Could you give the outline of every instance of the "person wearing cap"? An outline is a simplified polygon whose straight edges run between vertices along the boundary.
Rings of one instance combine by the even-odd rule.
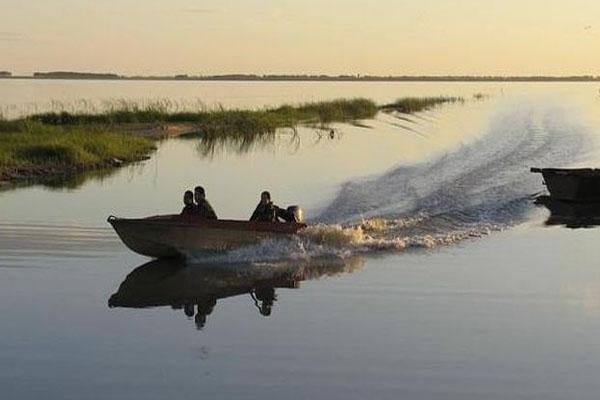
[[[217,216],[214,210],[206,198],[205,191],[202,186],[197,186],[194,190],[194,196],[196,203],[196,210],[195,215],[197,215],[207,219],[217,219]]]
[[[274,222],[278,221],[278,213],[279,207],[273,204],[270,193],[267,191],[263,191],[261,194],[261,198],[259,203],[251,216],[250,221]]]

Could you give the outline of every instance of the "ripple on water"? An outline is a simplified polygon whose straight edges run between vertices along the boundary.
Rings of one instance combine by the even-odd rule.
[[[0,268],[42,268],[49,259],[100,258],[112,253],[121,246],[114,234],[109,228],[93,227],[78,225],[37,223],[20,223],[0,222]]]

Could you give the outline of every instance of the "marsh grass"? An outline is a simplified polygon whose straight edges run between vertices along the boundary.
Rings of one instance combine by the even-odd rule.
[[[398,112],[408,114],[424,111],[435,107],[441,104],[446,103],[464,102],[463,97],[442,96],[437,97],[409,97],[401,98],[392,103],[386,104],[380,107],[381,110],[385,112]]]
[[[0,133],[16,131],[20,130],[24,124],[23,125],[23,121],[17,120],[10,120],[6,119],[0,112]]]
[[[173,110],[173,104],[162,102],[144,104],[122,101],[114,103],[103,112],[90,112],[52,111],[10,120],[0,117],[0,179],[13,179],[20,174],[52,174],[58,171],[78,171],[103,167],[112,159],[119,159],[125,162],[138,159],[153,149],[153,140],[135,134],[136,130],[128,129],[134,124],[155,124],[186,123],[194,127],[188,135],[201,138],[203,153],[210,154],[216,147],[230,142],[242,151],[251,149],[256,143],[272,141],[278,129],[290,129],[294,131],[299,124],[324,126],[334,122],[350,122],[374,117],[378,110],[375,103],[366,99],[346,99],[256,110],[227,110],[223,108],[208,109],[202,106],[195,110]]]
[[[458,97],[407,97],[382,106],[366,98],[343,99],[250,110],[209,108],[198,102],[194,108],[182,107],[179,103],[167,101],[139,103],[122,100],[104,104],[101,111],[96,111],[93,103],[83,102],[78,109],[63,110],[60,103],[54,104],[50,112],[38,113],[14,119],[6,119],[0,113],[0,180],[18,180],[21,175],[31,174],[45,176],[61,172],[89,170],[105,167],[113,158],[126,162],[139,159],[153,150],[156,138],[142,137],[144,128],[181,123],[186,125],[187,137],[199,138],[199,150],[204,155],[213,154],[216,149],[230,147],[239,152],[246,152],[258,145],[272,142],[281,130],[290,130],[295,136],[297,127],[302,126],[330,130],[329,125],[335,123],[348,123],[365,127],[360,121],[374,118],[380,110],[386,112],[414,113],[432,108],[443,103],[465,101]]]
[[[146,138],[105,131],[100,129],[83,129],[79,127],[56,127],[33,122],[22,122],[16,131],[6,131],[0,133],[0,176],[4,179],[17,178],[21,175],[26,178],[32,175],[50,175],[98,168],[107,166],[112,160],[117,159],[124,162],[139,160],[153,150],[155,146],[153,141]]]
[[[257,111],[221,110],[203,114],[204,119],[200,119],[198,115],[175,114],[171,117],[180,122],[189,121],[196,117],[198,133],[186,136],[200,137],[198,148],[203,156],[210,156],[225,148],[230,148],[239,153],[245,153],[258,146],[262,147],[274,141],[278,131],[286,130],[292,133],[292,138],[297,137],[296,130],[299,125],[307,126],[317,130],[330,129],[329,124],[336,123],[350,123],[360,125],[358,121],[375,117],[378,111],[377,105],[372,100],[360,99],[338,100],[324,102],[308,103],[296,106],[285,105],[280,107]]]
[[[158,123],[179,122],[196,123],[201,130],[218,132],[223,131],[229,132],[236,131],[243,133],[259,131],[269,132],[280,127],[290,127],[308,123],[316,123],[325,124],[335,122],[347,122],[374,117],[378,110],[377,105],[369,99],[355,98],[309,103],[298,105],[286,105],[275,108],[269,108],[253,110],[227,110],[221,107],[210,109],[201,105],[197,110],[173,110],[173,104],[161,101],[155,103],[139,104],[134,102],[118,101],[104,111],[100,112],[88,112],[54,111],[34,114],[15,120],[0,120],[0,125],[30,121],[51,125],[106,125],[140,123]]]

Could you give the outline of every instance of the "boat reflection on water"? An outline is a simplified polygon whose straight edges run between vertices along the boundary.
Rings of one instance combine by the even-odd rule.
[[[248,296],[248,300],[254,303],[258,312],[265,317],[271,315],[277,298],[276,289],[298,289],[301,281],[354,272],[362,268],[363,262],[360,258],[336,259],[327,258],[303,263],[258,265],[250,264],[210,265],[189,265],[177,260],[153,260],[133,270],[120,285],[118,291],[108,299],[108,307],[145,308],[169,306],[173,309],[180,309],[189,318],[193,317],[197,328],[204,329],[207,318],[214,310],[218,300],[236,296]]]
[[[571,229],[584,228],[589,228],[600,225],[600,203],[580,203],[566,202],[552,199],[550,196],[545,195],[535,198],[535,204],[546,207],[551,213],[545,223],[547,226],[562,225]]]

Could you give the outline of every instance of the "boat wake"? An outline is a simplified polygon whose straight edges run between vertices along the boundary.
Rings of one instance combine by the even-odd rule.
[[[581,123],[565,107],[555,103],[542,104],[524,99],[500,108],[477,140],[454,151],[416,165],[397,167],[378,177],[347,182],[334,199],[311,222],[311,226],[292,240],[269,242],[235,251],[212,261],[247,261],[283,258],[308,258],[325,254],[345,255],[382,250],[402,250],[451,244],[470,238],[483,236],[525,222],[533,209],[532,197],[544,190],[541,180],[529,172],[529,166],[567,166],[584,160],[595,144],[590,129]]]

